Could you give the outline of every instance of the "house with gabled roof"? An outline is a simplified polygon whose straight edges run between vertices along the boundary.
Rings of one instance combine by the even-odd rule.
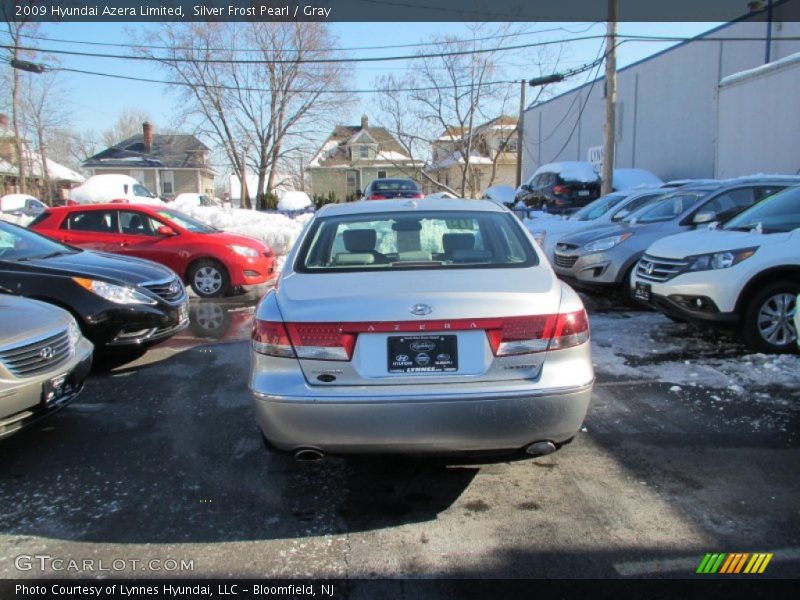
[[[322,197],[333,194],[338,202],[348,201],[356,199],[359,191],[363,191],[372,180],[382,178],[407,178],[420,182],[422,163],[411,158],[399,142],[384,127],[370,127],[368,117],[363,115],[360,124],[355,126],[341,125],[337,126],[311,160],[306,169],[310,179],[310,187],[313,195]]]
[[[151,191],[166,199],[182,193],[197,193],[213,196],[215,172],[209,163],[210,149],[192,134],[154,134],[150,123],[145,122],[142,126],[142,133],[128,138],[87,159],[82,165],[93,175],[104,174],[122,174],[131,176]]]

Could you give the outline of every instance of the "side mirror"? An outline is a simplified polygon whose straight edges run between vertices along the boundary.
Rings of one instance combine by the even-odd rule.
[[[617,220],[621,220],[627,217],[631,214],[631,211],[627,209],[622,209],[614,215],[616,221]]]
[[[695,214],[692,221],[693,225],[698,225],[706,223],[710,223],[717,220],[717,216],[716,212],[712,211],[702,211]]]
[[[161,236],[172,236],[176,235],[176,233],[174,229],[168,226],[160,226],[157,230],[157,234]]]

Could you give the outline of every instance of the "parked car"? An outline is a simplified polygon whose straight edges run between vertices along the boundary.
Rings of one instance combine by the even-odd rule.
[[[127,203],[157,205],[165,204],[157,195],[151,192],[131,176],[119,174],[102,174],[92,176],[82,184],[70,190],[70,204]]]
[[[164,207],[107,204],[103,205],[62,207],[50,209],[31,224],[31,228],[52,238],[77,247],[144,258],[163,264],[179,275],[181,280],[189,284],[197,295],[205,298],[223,296],[234,287],[261,284],[273,278],[275,274],[275,255],[269,247],[254,238],[220,231],[180,212]]]
[[[646,209],[639,212],[630,222],[583,230],[563,237],[556,245],[554,256],[554,269],[559,276],[585,290],[596,291],[613,289],[621,291],[627,296],[631,272],[647,248],[661,238],[702,226],[705,230],[711,222],[727,220],[767,196],[800,181],[798,178],[744,178],[727,182],[682,187],[656,201]]]
[[[528,206],[546,210],[552,213],[566,213],[573,212],[594,200],[600,196],[601,181],[599,176],[590,163],[577,161],[566,161],[546,164],[538,168],[527,182],[518,188],[515,200],[524,202]]]
[[[549,261],[553,264],[556,244],[565,236],[575,232],[591,228],[604,226],[622,222],[650,203],[666,194],[667,190],[656,188],[622,192],[615,192],[599,198],[565,219],[536,219],[526,223],[542,247]]]
[[[30,217],[35,217],[42,213],[47,207],[44,203],[32,196],[25,194],[10,194],[0,197],[0,213],[15,215],[22,215]]]
[[[270,291],[258,306],[253,330],[250,387],[259,424],[268,443],[301,459],[316,459],[327,453],[428,453],[523,449],[530,455],[549,453],[571,440],[582,423],[589,404],[593,379],[587,315],[576,292],[558,281],[524,225],[506,209],[492,203],[463,200],[431,200],[421,204],[398,201],[328,205],[317,213],[287,258],[279,289]]]
[[[738,327],[746,344],[757,352],[786,352],[796,350],[798,330],[793,322],[797,314],[797,295],[800,291],[800,187],[793,187],[769,197],[714,230],[689,232],[667,237],[652,244],[637,265],[632,280],[634,297],[678,319]]]
[[[397,198],[423,198],[424,196],[416,182],[410,179],[374,179],[367,187],[361,196],[366,200],[383,200]]]
[[[46,303],[10,295],[0,289],[0,364],[0,439],[10,435],[67,405],[79,395],[91,366],[93,346],[82,334],[75,320],[67,311]]]
[[[75,317],[83,333],[98,347],[121,347],[144,346],[167,338],[188,325],[188,301],[183,285],[173,272],[158,264],[136,258],[86,251],[59,243],[28,229],[0,221],[0,287],[18,295],[37,299],[66,309]]]
[[[486,199],[510,208],[516,203],[516,191],[513,186],[505,185],[495,185],[488,187],[481,199]]]

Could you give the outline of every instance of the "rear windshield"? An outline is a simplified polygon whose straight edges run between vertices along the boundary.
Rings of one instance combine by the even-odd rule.
[[[295,271],[311,273],[424,269],[492,268],[527,267],[538,264],[537,257],[514,216],[506,213],[478,212],[449,212],[380,213],[351,215],[318,219],[312,225],[295,263]]]
[[[704,191],[692,192],[678,193],[667,196],[658,201],[648,209],[641,211],[637,216],[637,223],[647,223],[669,221],[677,217],[698,204],[708,193]]]
[[[372,189],[375,191],[417,191],[418,188],[415,182],[407,180],[377,180],[372,182]]]

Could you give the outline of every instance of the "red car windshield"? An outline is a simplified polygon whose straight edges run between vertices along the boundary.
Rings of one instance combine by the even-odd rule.
[[[210,233],[218,231],[218,230],[195,219],[187,215],[171,209],[159,209],[155,212],[158,216],[173,223],[186,230],[195,233]]]

